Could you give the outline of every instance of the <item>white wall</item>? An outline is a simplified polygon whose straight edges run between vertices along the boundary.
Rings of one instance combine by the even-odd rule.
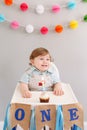
[[[10,102],[13,93],[17,82],[20,78],[24,71],[28,66],[28,57],[31,52],[34,48],[42,46],[43,47],[47,48],[51,53],[57,66],[58,66],[60,72],[61,80],[64,82],[69,83],[72,87],[79,102],[83,105],[85,114],[85,119],[87,122],[87,111],[86,113],[87,105],[86,99],[87,73],[87,23],[81,22],[80,21],[79,26],[76,30],[72,30],[66,27],[63,32],[64,33],[58,34],[53,31],[50,31],[47,35],[43,36],[37,31],[31,34],[27,34],[24,29],[25,28],[21,28],[17,30],[13,30],[9,27],[9,23],[5,22],[6,23],[0,23],[0,120],[4,119],[5,112],[7,104]],[[15,20],[19,21],[20,24],[25,25],[30,23],[36,27],[38,30],[41,26],[45,25],[49,26],[58,24],[67,25],[70,20],[77,19],[77,20],[82,17],[86,12],[87,14],[87,3],[81,2],[80,2],[74,10],[69,10],[65,8],[61,9],[60,13],[56,14],[53,14],[48,11],[42,15],[38,15],[34,12],[22,12],[17,8],[19,7],[15,5],[9,6],[11,7],[5,6],[1,1],[0,9],[0,13],[4,14],[7,19],[11,20]],[[50,2],[46,0],[33,0],[29,2],[28,0],[25,0],[26,2],[32,4],[30,5],[34,6],[38,4],[44,4],[45,7],[53,5],[55,3],[64,4],[68,1],[66,0],[59,0],[57,3],[57,0],[50,0]]]

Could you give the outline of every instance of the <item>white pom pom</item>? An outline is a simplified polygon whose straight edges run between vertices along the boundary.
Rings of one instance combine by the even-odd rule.
[[[37,13],[39,14],[43,14],[44,13],[44,9],[43,5],[37,5],[36,10]]]
[[[30,25],[27,25],[25,29],[27,31],[25,32],[32,33],[34,31],[34,27],[33,26],[29,24]]]

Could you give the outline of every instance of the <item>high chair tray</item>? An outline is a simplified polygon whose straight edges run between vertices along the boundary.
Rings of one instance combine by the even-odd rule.
[[[64,95],[60,96],[57,96],[53,94],[53,91],[47,91],[48,96],[49,94],[50,99],[49,103],[45,103],[46,104],[49,104],[47,105],[52,104],[57,105],[70,104],[77,103],[78,102],[76,97],[75,96],[75,95],[70,85],[68,84],[63,84],[63,86],[62,86],[64,91]],[[42,104],[40,105],[44,104],[44,103],[40,103],[39,98],[42,92],[43,91],[31,91],[32,95],[32,97],[30,98],[23,98],[20,92],[20,90],[19,85],[17,85],[12,98],[11,103],[20,103],[27,104],[38,105],[39,103],[39,105]]]

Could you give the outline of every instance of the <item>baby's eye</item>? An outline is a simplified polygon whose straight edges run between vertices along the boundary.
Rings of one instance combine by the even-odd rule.
[[[40,58],[40,60],[45,60],[42,58]]]
[[[50,61],[50,59],[45,59],[48,61]]]

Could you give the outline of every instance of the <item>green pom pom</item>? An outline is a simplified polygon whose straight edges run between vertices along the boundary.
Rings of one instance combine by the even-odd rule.
[[[82,0],[85,2],[87,2],[87,0]]]
[[[87,22],[87,15],[84,16],[84,21]]]

